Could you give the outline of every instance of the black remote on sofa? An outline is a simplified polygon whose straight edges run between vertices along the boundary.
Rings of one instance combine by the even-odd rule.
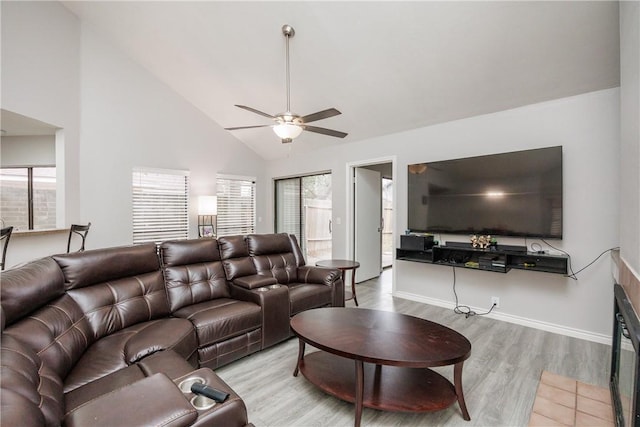
[[[229,397],[229,393],[224,392],[213,388],[201,383],[195,383],[191,386],[191,390],[193,393],[202,395],[212,399],[219,403],[223,402]]]

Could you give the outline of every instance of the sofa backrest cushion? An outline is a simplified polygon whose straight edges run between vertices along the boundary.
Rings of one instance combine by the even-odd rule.
[[[52,258],[48,257],[31,262],[19,267],[3,271],[1,279],[0,298],[4,313],[6,326],[10,325],[16,321],[64,294],[64,276],[56,263]]]
[[[11,336],[27,345],[38,354],[43,363],[51,369],[61,378],[65,378],[89,346],[95,341],[91,327],[84,313],[72,298],[66,294],[56,300],[32,313],[26,318],[6,327],[3,336]]]
[[[248,247],[258,274],[274,277],[280,284],[287,284],[297,282],[297,276],[298,262],[292,248],[291,241],[288,234],[276,234],[248,235],[246,239]]]
[[[240,258],[249,256],[249,251],[245,239],[245,235],[235,235],[233,236],[228,236],[220,237],[217,239],[219,247],[221,259],[225,260],[233,258]]]
[[[226,276],[228,280],[232,281],[236,278],[253,275],[257,273],[254,263],[249,255],[249,251],[245,237],[241,235],[235,236],[227,236],[218,238],[218,243],[223,264]]]
[[[185,306],[220,298],[226,298],[230,297],[229,287],[221,260],[216,239],[196,239],[165,242],[160,246],[160,252],[171,313]]]
[[[64,413],[64,400],[62,382],[60,378],[46,366],[32,349],[14,337],[3,334],[1,339],[0,362],[2,377],[0,393],[0,398],[2,405],[2,425],[35,425],[60,426]]]
[[[142,245],[95,250],[63,255],[53,256],[61,267],[64,275],[67,294],[73,298],[85,314],[91,326],[94,341],[132,325],[157,318],[166,317],[170,312],[162,273],[155,244]]]
[[[306,264],[303,254],[299,245],[296,237],[294,234],[290,234],[289,237],[291,245],[294,255],[295,255],[298,266],[305,266]]]
[[[74,289],[134,276],[154,271],[159,271],[160,267],[155,243],[141,245],[107,248],[67,254],[55,255],[53,257],[63,271],[66,290]]]
[[[246,236],[247,247],[251,256],[266,255],[284,253],[291,253],[292,251],[291,243],[288,234],[284,233],[280,233],[276,234],[254,234]]]
[[[217,240],[209,238],[201,239],[177,240],[163,242],[160,247],[160,259],[163,267],[182,266],[186,265],[216,261],[220,261],[221,258]]]

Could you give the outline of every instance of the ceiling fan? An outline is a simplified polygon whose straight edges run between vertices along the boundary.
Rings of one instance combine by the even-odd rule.
[[[272,124],[224,128],[227,130],[235,130],[266,127],[272,127],[277,136],[281,138],[282,143],[290,143],[304,131],[302,130],[340,138],[345,138],[348,134],[340,131],[314,126],[307,125],[309,123],[339,115],[342,113],[335,108],[331,108],[303,116],[291,112],[290,105],[290,71],[289,48],[289,39],[295,35],[295,29],[289,25],[285,25],[281,28],[286,40],[286,94],[287,108],[285,112],[274,115],[269,114],[247,106],[241,105],[234,105],[237,107],[271,119],[276,123]]]

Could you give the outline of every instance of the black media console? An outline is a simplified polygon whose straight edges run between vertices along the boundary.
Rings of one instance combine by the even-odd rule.
[[[527,252],[526,247],[502,245],[493,248],[485,249],[473,248],[470,243],[447,242],[444,246],[434,246],[429,250],[420,250],[396,248],[396,259],[401,260],[427,263],[431,264],[451,266],[503,273],[507,273],[510,269],[517,269],[568,275],[568,257],[564,255],[555,255]]]

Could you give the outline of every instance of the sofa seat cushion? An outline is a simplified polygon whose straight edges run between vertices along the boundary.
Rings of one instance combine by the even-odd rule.
[[[163,373],[172,379],[181,377],[193,371],[194,367],[189,363],[180,355],[172,350],[166,350],[155,353],[150,356],[143,359],[139,362],[114,372],[108,375],[77,388],[71,391],[65,395],[65,407],[67,413],[94,399],[157,373]]]
[[[103,426],[107,427],[118,426],[153,426],[180,427],[192,425],[198,416],[196,409],[191,405],[177,386],[166,376],[162,374],[157,374],[124,386],[88,402],[84,405],[69,412],[65,416],[64,423],[65,427]]]
[[[198,359],[200,367],[215,369],[258,351],[262,348],[262,329],[256,329],[246,333],[217,343],[202,347],[198,349]]]
[[[135,363],[156,352],[163,350],[171,349],[186,359],[190,358],[197,348],[197,341],[192,324],[184,319],[176,318],[166,318],[141,323],[121,330],[111,335],[106,336],[95,343],[85,352],[73,369],[65,379],[64,392],[67,393],[81,386],[101,378]]]
[[[291,310],[290,315],[292,316],[303,311],[314,308],[323,307],[331,304],[332,300],[332,288],[327,285],[303,283],[305,284],[295,283],[293,284],[289,284],[290,310]]]
[[[238,336],[261,327],[261,308],[256,304],[249,302],[225,298],[220,298],[186,307],[174,312],[175,316],[191,320],[196,329],[199,347],[202,347]]]

